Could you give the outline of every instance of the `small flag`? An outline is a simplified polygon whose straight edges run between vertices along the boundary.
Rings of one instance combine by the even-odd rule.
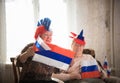
[[[71,51],[67,49],[59,47],[59,46],[51,44],[45,44],[42,40],[41,38],[38,38],[35,44],[35,45],[39,50],[40,51],[36,51],[34,56],[33,57],[33,61],[35,61],[43,63],[48,65],[53,66],[60,69],[65,70],[67,70],[68,69],[72,59],[74,55],[74,52]]]
[[[84,58],[81,62],[81,77],[82,79],[89,78],[96,78],[100,77],[100,73],[98,69],[97,61],[92,57],[88,55],[85,59],[87,60],[84,60]]]
[[[103,63],[103,68],[106,69],[108,68],[108,62],[106,57],[105,55],[104,65]]]
[[[110,77],[111,71],[111,69],[107,69],[107,76]]]
[[[105,58],[104,62],[103,67],[106,72],[108,77],[110,76],[111,70],[109,67],[106,55]]]

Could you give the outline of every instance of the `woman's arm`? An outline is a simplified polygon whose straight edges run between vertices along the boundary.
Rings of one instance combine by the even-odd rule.
[[[61,73],[57,74],[53,73],[52,76],[52,78],[56,78],[60,80],[65,81],[71,79],[71,78],[70,74]]]
[[[32,46],[30,47],[26,50],[26,51],[19,55],[19,58],[20,62],[25,63],[25,61],[29,58],[27,57],[34,56],[33,46]]]
[[[52,78],[56,78],[60,80],[65,81],[73,79],[81,79],[81,75],[79,73],[73,72],[71,73],[63,73],[57,74],[53,73],[52,76]]]
[[[33,56],[34,54],[33,50],[32,49],[32,45],[33,47],[34,43],[29,43],[31,44],[27,44],[24,48],[24,50],[23,48],[20,55],[19,53],[19,56],[17,58],[17,65],[21,65],[22,67],[22,63],[26,63],[25,62],[28,58],[29,56]],[[30,51],[31,51],[31,52],[30,53]]]
[[[80,70],[80,66],[79,62],[76,62],[75,64],[70,67],[66,73],[62,72],[64,73],[55,74],[55,73],[52,74],[52,78],[56,78],[61,80],[64,81],[70,80],[73,79],[81,79]]]

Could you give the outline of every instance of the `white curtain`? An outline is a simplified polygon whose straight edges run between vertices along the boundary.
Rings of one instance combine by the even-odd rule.
[[[12,57],[18,54],[19,52],[15,50],[22,50],[20,49],[19,48],[20,45],[19,45],[20,42],[15,39],[17,39],[18,38],[22,40],[21,42],[22,44],[23,43],[25,39],[24,38],[22,39],[23,36],[21,35],[24,35],[26,39],[27,34],[29,34],[30,38],[28,37],[28,40],[25,41],[28,41],[30,43],[29,39],[32,38],[34,31],[34,21],[33,17],[34,19],[33,11],[32,13],[29,11],[32,11],[32,8],[31,3],[32,5],[32,0],[0,0],[0,83],[13,83],[14,81],[14,77],[12,68],[11,64],[5,63],[9,61],[10,63],[10,57]],[[26,29],[29,30],[27,29],[31,30],[25,34]],[[14,48],[16,53],[17,54],[11,54],[14,52],[13,49]],[[18,43],[18,45],[15,45],[17,44],[13,42],[16,42]],[[23,48],[25,45],[22,46],[22,47]],[[15,32],[13,31],[18,30]],[[32,30],[33,32],[33,33],[31,32]],[[25,20],[30,20],[28,21]],[[10,49],[7,48],[9,47]],[[17,23],[16,21],[17,19]],[[15,37],[17,36],[17,38]],[[14,43],[14,47],[13,44]],[[12,35],[13,34],[15,35]]]
[[[20,53],[24,46],[26,46],[28,43],[33,42],[34,42],[34,34],[36,27],[36,23],[34,23],[35,19],[34,21],[34,17],[36,14],[34,15],[33,7],[33,3],[32,0],[14,0],[10,2],[7,1],[6,3],[6,7],[5,5],[6,9],[6,33],[7,43],[6,41],[7,45],[7,60],[6,60],[7,62],[5,63],[10,63],[10,57],[15,57]],[[37,16],[36,17],[37,19]]]
[[[0,0],[0,83],[3,83],[4,79],[4,75],[5,71],[4,73],[5,68],[6,54],[6,32],[5,28],[6,30],[5,26],[6,28],[5,17],[5,0]]]

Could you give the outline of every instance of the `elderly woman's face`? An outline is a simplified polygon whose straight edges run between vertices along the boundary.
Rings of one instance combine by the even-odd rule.
[[[74,41],[73,40],[72,46],[72,50],[75,52],[83,52],[84,46],[85,45],[81,45],[77,43]]]
[[[51,43],[52,39],[52,31],[47,31],[40,36],[43,40],[45,43]]]

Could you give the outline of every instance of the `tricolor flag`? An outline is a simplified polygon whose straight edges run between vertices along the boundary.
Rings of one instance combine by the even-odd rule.
[[[106,70],[107,73],[107,76],[110,77],[111,71],[110,67],[108,70],[107,68],[107,72]]]
[[[104,65],[103,63],[103,68],[106,69],[108,68],[108,62],[106,57],[105,55]]]
[[[74,55],[74,52],[71,51],[67,49],[62,48],[56,45],[50,44],[46,44],[42,41],[41,37],[40,39],[39,37],[35,43],[35,45],[38,49],[38,51],[36,51],[34,57],[33,56],[33,61],[35,61],[43,63],[48,65],[53,66],[60,69],[65,70],[67,70],[68,69],[72,59]]]
[[[105,59],[104,62],[103,67],[106,72],[108,77],[110,76],[111,70],[108,65],[107,57],[105,55]]]
[[[94,58],[91,58],[91,56],[87,55],[88,56],[88,58],[86,58],[86,60],[83,60],[81,61],[81,77],[82,79],[85,79],[85,78],[97,78],[100,77],[100,73],[98,69],[98,66],[96,60]],[[90,58],[89,58],[90,57]]]

